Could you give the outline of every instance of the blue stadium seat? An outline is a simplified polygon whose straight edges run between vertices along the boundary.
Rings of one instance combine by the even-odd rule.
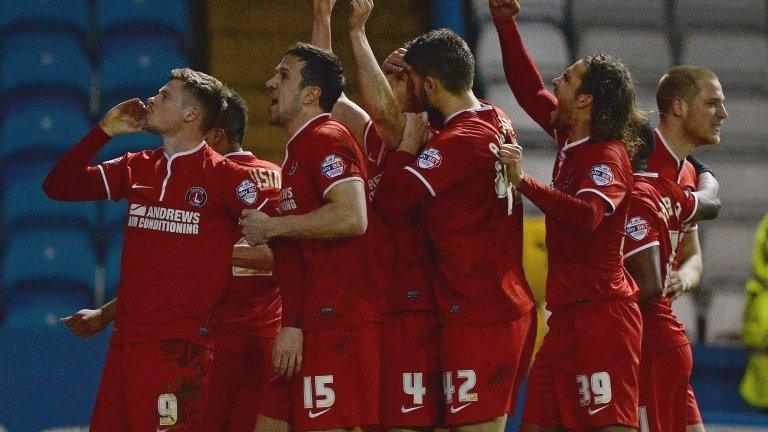
[[[31,289],[36,286],[51,286],[92,291],[96,261],[92,236],[88,230],[74,228],[52,227],[41,226],[37,227],[17,226],[8,230],[4,247],[2,263],[2,273],[3,291],[6,295],[17,289]]]
[[[0,91],[4,92],[18,87],[35,86],[55,86],[67,88],[86,95],[90,92],[91,84],[91,68],[82,39],[71,33],[56,32],[44,33],[30,31],[11,34],[1,38],[0,53]]]
[[[7,105],[0,117],[0,157],[9,155],[18,152],[43,150],[54,154],[64,152],[77,142],[92,126],[87,111],[87,107],[83,106],[78,99],[71,98],[42,97],[22,97]]]
[[[189,7],[186,0],[102,0],[97,3],[98,30],[102,34],[116,28],[131,26],[143,26],[147,25],[172,29],[183,38],[187,38],[190,33],[191,24]]]
[[[105,267],[105,302],[110,300],[116,296],[120,275],[120,271],[121,257],[124,237],[122,224],[115,227],[107,237]]]
[[[127,208],[128,204],[126,200],[118,202],[110,201],[105,202],[103,209],[104,213],[104,225],[109,227],[118,226],[121,230],[127,217]]]
[[[4,226],[16,225],[22,222],[30,223],[36,220],[50,224],[72,225],[84,228],[90,228],[96,224],[98,215],[96,202],[61,202],[52,200],[45,195],[42,189],[42,183],[53,165],[52,161],[44,162],[24,159],[7,164],[1,180],[3,185],[1,206]]]
[[[103,40],[101,45],[100,68],[100,86],[102,111],[104,112],[116,104],[132,97],[147,98],[156,94],[159,89],[167,82],[170,69],[189,66],[189,62],[183,49],[174,38],[163,36],[153,36],[129,34],[115,34]]]
[[[97,160],[102,161],[110,160],[123,155],[128,152],[139,152],[145,150],[155,149],[162,146],[162,141],[158,135],[146,132],[141,133],[118,136],[112,139],[102,150],[97,157]]]
[[[94,307],[90,293],[81,289],[63,288],[52,285],[13,290],[3,296],[3,307],[4,313],[3,328],[11,330],[45,330],[59,325],[59,318],[69,315],[81,309]]]
[[[90,5],[88,0],[46,1],[34,1],[0,0],[0,29],[4,30],[15,27],[34,25],[61,25],[86,33],[89,26]]]

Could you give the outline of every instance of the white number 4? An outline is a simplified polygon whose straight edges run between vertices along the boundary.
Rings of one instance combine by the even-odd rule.
[[[607,372],[598,372],[593,374],[588,379],[587,375],[578,375],[576,380],[579,386],[580,405],[583,406],[589,405],[594,395],[594,404],[599,405],[609,403],[612,398],[611,385],[610,378]]]
[[[403,373],[403,390],[405,394],[413,396],[413,405],[423,405],[423,398],[426,393],[426,389],[423,385],[423,377],[422,373]]]
[[[335,392],[327,385],[333,383],[333,375],[325,375],[323,376],[308,376],[303,378],[303,391],[304,407],[308,409],[317,408],[329,408],[335,403]],[[313,394],[313,388],[312,383],[314,379],[314,397]]]
[[[173,394],[161,394],[158,398],[158,402],[159,426],[171,426],[177,423],[178,417],[178,404],[176,396]]]

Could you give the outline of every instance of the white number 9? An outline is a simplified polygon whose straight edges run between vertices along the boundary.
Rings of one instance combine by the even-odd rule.
[[[178,404],[176,396],[173,394],[161,394],[158,398],[158,406],[159,422],[160,426],[171,426],[177,423],[178,417]]]

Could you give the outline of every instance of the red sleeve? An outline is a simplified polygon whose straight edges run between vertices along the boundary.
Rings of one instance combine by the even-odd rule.
[[[557,107],[556,97],[547,91],[540,75],[531,57],[525,48],[520,34],[514,19],[495,19],[494,23],[497,30],[500,42],[504,69],[507,81],[518,103],[532,119],[538,123],[549,135],[554,136],[554,129],[551,122],[550,115]]]
[[[590,194],[582,197],[573,197],[539,182],[526,174],[516,188],[544,213],[547,217],[556,219],[559,223],[567,224],[573,231],[585,234],[590,234],[595,230],[602,220],[605,212],[605,206],[602,200],[595,195]]]
[[[388,160],[374,196],[373,208],[387,219],[393,219],[428,196],[428,191],[419,179],[404,169],[414,160],[414,156],[407,152],[397,150]]]
[[[475,137],[458,131],[451,131],[436,136],[429,141],[415,160],[411,161],[404,169],[418,179],[429,192],[432,197],[437,197],[440,193],[444,192],[465,179],[483,165],[481,159],[482,155],[476,151],[477,145]]]
[[[355,143],[350,142],[351,137],[347,138],[327,133],[318,136],[318,141],[309,146],[302,156],[302,164],[307,167],[313,178],[315,184],[324,199],[332,188],[338,184],[348,181],[363,181],[363,172],[361,155]]]
[[[606,204],[610,210],[605,213],[610,216],[616,209],[631,189],[632,179],[631,169],[624,162],[619,154],[613,149],[598,143],[601,148],[600,153],[591,159],[590,166],[581,166],[581,172],[575,171],[574,178],[579,179],[577,191],[575,195],[592,194],[599,196]]]
[[[262,210],[278,201],[280,193],[280,173],[276,170],[266,170],[266,168],[250,168],[227,161],[225,175],[222,177],[225,183],[221,187],[222,200],[231,213],[237,217],[246,209],[253,209]],[[268,172],[259,172],[259,170]]]
[[[302,293],[303,283],[302,279],[303,267],[300,253],[295,244],[285,239],[276,238],[270,241],[270,247],[273,252],[274,258],[274,271],[277,283],[281,292],[282,312],[282,326],[301,328],[302,324]]]
[[[61,158],[48,175],[43,184],[43,190],[50,198],[58,200],[69,201],[101,200],[110,198],[103,169],[90,164],[98,152],[111,138],[98,126],[94,126],[80,141]]]
[[[630,197],[628,215],[627,221],[625,227],[625,232],[624,259],[652,246],[660,246],[659,234],[662,228],[659,220],[658,213],[653,203],[643,198],[636,193],[632,193]]]

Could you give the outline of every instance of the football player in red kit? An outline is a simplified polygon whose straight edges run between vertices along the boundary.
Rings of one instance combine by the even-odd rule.
[[[242,209],[259,208],[276,198],[278,190],[274,185],[257,185],[248,168],[223,158],[207,145],[203,138],[225,106],[223,85],[213,77],[188,69],[174,69],[170,79],[146,105],[136,98],[117,105],[72,149],[57,163],[44,182],[43,188],[50,197],[61,200],[129,199],[115,321],[116,329],[112,337],[90,428],[95,431],[164,430],[202,431],[212,365],[212,344],[211,331],[216,303],[231,271],[232,246],[239,237],[237,221]],[[131,154],[90,167],[90,161],[112,136],[142,130],[158,133],[163,139],[163,148]]]
[[[375,273],[370,240],[375,221],[367,214],[366,169],[362,154],[354,137],[347,128],[330,118],[330,112],[344,89],[344,75],[339,60],[333,53],[307,44],[297,44],[286,52],[273,77],[267,83],[270,99],[269,118],[271,123],[284,128],[292,135],[286,145],[286,157],[282,167],[283,182],[278,218],[256,211],[243,212],[244,233],[250,244],[260,244],[272,239],[275,256],[275,269],[283,300],[282,330],[276,339],[274,361],[279,371],[287,376],[299,373],[294,382],[293,400],[294,427],[299,430],[350,429],[378,424],[379,418],[380,279]]]
[[[684,221],[681,230],[672,231],[671,241],[675,257],[665,282],[665,293],[675,298],[694,289],[698,285],[703,267],[696,220],[715,218],[720,208],[718,184],[709,168],[692,157],[692,153],[698,147],[718,144],[720,140],[720,127],[727,117],[722,88],[717,77],[711,70],[696,66],[678,66],[671,69],[661,78],[656,92],[657,105],[660,115],[660,125],[654,132],[654,151],[648,162],[648,170],[657,173],[664,179],[676,182],[694,194],[697,204],[696,218],[690,221]],[[703,432],[704,429],[693,389],[689,386],[687,394],[687,423],[689,432]]]
[[[382,323],[380,427],[400,431],[433,427],[439,423],[438,411],[442,397],[437,342],[437,319],[434,298],[429,280],[432,264],[426,242],[426,233],[421,208],[415,207],[406,217],[382,226],[375,244],[376,263],[385,275],[386,305]],[[378,65],[365,35],[365,24],[373,8],[373,2],[369,1],[352,1],[352,12],[349,22],[349,31],[357,66],[357,73],[364,110],[343,95],[331,111],[332,117],[348,127],[357,137],[366,158],[369,200],[373,198],[384,167],[402,137],[405,121],[401,111],[410,111],[410,94],[407,89],[407,74],[403,73],[384,75]],[[330,23],[334,0],[316,0],[312,44],[327,49],[331,49],[331,32]]]
[[[443,376],[445,425],[453,430],[504,431],[507,415],[512,409],[519,380],[527,368],[535,323],[532,295],[523,275],[519,244],[521,227],[510,213],[511,195],[499,194],[495,182],[500,170],[494,148],[502,141],[513,138],[514,132],[493,107],[477,99],[471,91],[474,78],[474,59],[465,42],[449,30],[437,30],[419,37],[409,43],[403,60],[407,63],[417,110],[429,109],[445,119],[442,129],[421,148],[427,128],[425,115],[409,114],[405,133],[396,153],[389,156],[373,203],[389,222],[402,218],[416,207],[424,205],[426,227],[431,245],[435,250],[437,272],[433,284],[441,327],[439,339],[440,360]]]
[[[624,66],[610,57],[596,56],[579,60],[553,81],[554,95],[548,92],[524,47],[514,20],[520,4],[512,0],[490,0],[490,6],[501,43],[505,73],[516,98],[525,111],[555,139],[559,150],[553,169],[553,187],[545,186],[522,171],[522,147],[506,143],[500,153],[508,169],[510,183],[545,213],[549,267],[546,296],[548,309],[552,312],[547,335],[534,363],[528,385],[522,431],[554,431],[561,427],[605,431],[628,431],[638,428],[637,395],[641,336],[641,318],[636,298],[638,289],[623,267],[622,248],[628,199],[633,181],[627,146],[631,148],[637,142],[635,122],[641,120],[635,108],[635,90],[630,75]]]
[[[212,333],[214,345],[214,359],[212,368],[209,401],[205,414],[205,431],[234,431],[253,432],[258,414],[266,416],[260,423],[271,422],[273,430],[287,430],[290,413],[286,398],[279,395],[288,391],[287,383],[274,374],[271,364],[272,345],[279,328],[281,308],[279,294],[272,273],[272,254],[267,246],[250,247],[241,240],[234,248],[232,259],[232,271],[220,300]],[[246,128],[248,114],[245,101],[230,89],[230,95],[226,97],[226,107],[204,138],[209,147],[227,158],[255,170],[255,179],[265,185],[271,183],[275,188],[280,185],[279,167],[258,159],[250,152],[243,150],[241,146]],[[117,300],[113,299],[98,310],[82,310],[62,320],[76,336],[86,338],[104,329],[113,319]],[[276,200],[265,205],[276,206]]]

